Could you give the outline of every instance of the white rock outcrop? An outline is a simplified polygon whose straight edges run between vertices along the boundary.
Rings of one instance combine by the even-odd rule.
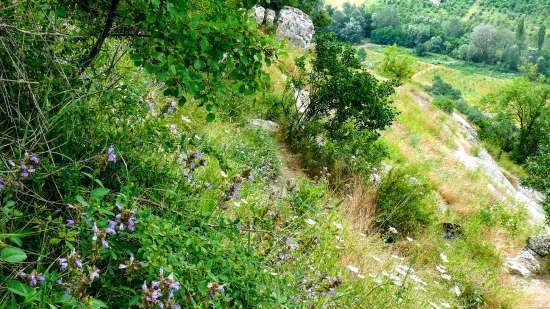
[[[275,21],[276,16],[276,12],[274,10],[270,9],[266,9],[265,16],[265,22],[267,26],[273,26]]]
[[[508,258],[504,264],[510,273],[527,277],[531,276],[532,274],[536,274],[540,272],[541,268],[540,264],[536,256],[537,254],[528,248],[524,248],[517,256],[512,258]]]
[[[264,21],[266,10],[264,7],[260,6],[255,6],[252,8],[252,12],[250,16],[251,17],[255,19],[258,26],[262,24]]]
[[[278,19],[277,20],[277,26],[276,35],[287,39],[297,47],[305,49],[309,47],[313,38],[315,32],[312,19],[306,14],[300,10],[289,6],[285,6],[280,10]]]

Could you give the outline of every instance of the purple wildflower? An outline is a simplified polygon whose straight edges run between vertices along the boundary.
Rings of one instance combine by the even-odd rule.
[[[27,166],[23,163],[21,166],[21,177],[26,178],[29,176],[29,172]]]
[[[74,209],[75,208],[74,205],[73,205],[69,203],[67,205],[68,210],[69,209]]]
[[[224,291],[224,285],[216,282],[210,282],[207,287],[209,288],[209,296],[212,298],[214,298],[217,293],[223,293]]]
[[[4,179],[0,177],[0,191],[4,189],[5,188],[5,184]]]
[[[329,291],[332,296],[335,296],[336,294],[336,289],[334,288],[330,288]]]
[[[114,147],[113,145],[110,145],[107,150],[107,161],[110,162],[116,162],[117,158]]]
[[[60,267],[61,272],[62,271],[65,271],[68,267],[68,260],[65,258],[60,258],[58,262]]]
[[[102,248],[109,248],[109,244],[107,240],[103,238],[101,240],[101,244]]]
[[[75,221],[71,219],[67,219],[66,227],[71,228],[73,225],[74,227]]]
[[[195,152],[191,154],[191,157],[194,159],[200,159],[202,156],[202,154],[198,152]]]
[[[108,223],[108,225],[105,230],[108,234],[112,235],[116,234],[116,222],[111,220],[109,220]]]
[[[89,275],[89,279],[92,281],[94,281],[94,279],[99,278],[99,276],[100,270],[95,266],[93,266],[92,270]]]
[[[30,161],[36,164],[38,164],[40,161],[39,157],[37,155],[33,154],[32,156],[31,154]]]
[[[173,113],[177,105],[177,102],[174,100],[170,102],[170,104],[167,109],[167,113]]]
[[[35,287],[38,283],[40,281],[44,281],[45,279],[44,275],[42,273],[38,273],[34,270],[29,274],[27,274],[23,272],[19,274],[20,277],[28,282],[31,287]]]

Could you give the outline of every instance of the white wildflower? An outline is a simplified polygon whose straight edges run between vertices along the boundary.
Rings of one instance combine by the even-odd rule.
[[[343,225],[335,221],[334,220],[333,225],[337,228],[335,229],[341,230],[343,229]]]
[[[346,265],[347,269],[354,273],[358,274],[359,272],[359,268],[355,266],[351,265],[347,265],[347,267]]]
[[[453,278],[449,275],[447,274],[441,274],[441,276],[444,280],[451,281],[452,279]]]
[[[407,236],[406,239],[407,241],[412,242],[414,241],[414,239],[410,237]]]
[[[445,302],[442,302],[440,303],[442,307],[450,309],[451,307],[451,305],[450,304]]]
[[[380,263],[383,261],[378,257],[373,255],[372,257],[371,255],[372,259],[373,259],[378,262]]]
[[[315,221],[311,219],[309,219],[305,220],[306,223],[312,226],[316,224],[316,221]]]
[[[460,297],[462,293],[460,289],[457,285],[454,285],[452,288],[453,291],[457,297]]]
[[[444,263],[448,263],[448,258],[444,253],[440,253],[440,257],[443,262]]]
[[[421,278],[414,274],[411,274],[410,276],[411,280],[412,280],[417,283],[425,286],[427,285],[427,283],[421,279]]]
[[[398,234],[398,230],[395,228],[391,226],[390,226],[388,230],[389,230],[389,232],[394,234]]]
[[[442,265],[437,265],[436,268],[438,272],[442,273],[446,273],[446,268]]]
[[[435,309],[441,309],[438,305],[432,302],[429,302],[430,305]]]

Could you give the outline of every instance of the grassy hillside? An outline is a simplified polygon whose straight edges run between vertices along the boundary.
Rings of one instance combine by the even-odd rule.
[[[0,29],[10,35],[0,37],[0,210],[0,308],[20,309],[33,308],[93,309],[108,308],[176,309],[187,308],[447,308],[523,308],[531,304],[502,265],[505,258],[515,253],[535,229],[524,208],[479,167],[466,167],[460,158],[475,159],[484,148],[457,119],[462,119],[460,113],[445,113],[434,105],[427,89],[436,73],[453,83],[472,106],[484,107],[479,98],[508,82],[511,76],[434,54],[422,60],[403,57],[411,51],[397,48],[396,57],[407,70],[400,82],[388,80],[382,66],[387,60],[380,46],[366,45],[366,61],[362,62],[353,48],[325,35],[309,51],[299,50],[276,38],[270,29],[258,28],[247,12],[228,1],[140,1],[102,1],[56,6],[14,1],[14,5],[0,9]],[[302,113],[296,105],[296,87],[311,91],[309,99],[326,106],[312,104]],[[522,169],[503,157],[506,178],[513,182]],[[97,17],[105,15],[105,24],[98,26]]]

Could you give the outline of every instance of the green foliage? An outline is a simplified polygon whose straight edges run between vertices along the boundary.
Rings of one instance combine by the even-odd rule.
[[[413,67],[414,60],[411,55],[403,54],[399,53],[397,46],[393,45],[385,48],[384,51],[384,57],[380,65],[380,69],[381,73],[390,78],[402,82],[406,81],[411,78],[414,72]]]
[[[549,125],[550,119],[548,119],[550,112],[547,101],[550,96],[550,86],[543,84],[529,81],[524,76],[516,79],[504,87],[494,94],[496,102],[495,113],[499,113],[518,124],[519,132],[519,136],[513,151],[513,156],[517,161],[522,162],[529,156],[536,153],[541,142],[545,137],[545,133]]]
[[[439,96],[434,98],[433,103],[434,105],[442,110],[447,113],[452,113],[454,109],[455,104],[453,100],[449,98],[443,96]]]
[[[456,89],[450,84],[444,81],[439,75],[434,75],[432,86],[427,89],[435,96],[440,96],[447,97],[453,100],[458,100],[462,99],[462,95],[460,90]]]
[[[550,221],[550,198],[547,197],[550,196],[550,142],[547,138],[542,141],[536,154],[527,159],[525,166],[528,176],[523,181],[524,184],[536,189],[545,194],[546,198],[543,205],[547,215],[547,220]]]
[[[413,235],[418,233],[424,228],[432,224],[435,211],[435,193],[429,181],[422,176],[413,166],[406,168],[393,168],[382,180],[378,188],[376,202],[377,209],[375,223],[382,231],[386,231],[391,227],[395,227],[405,235]]]
[[[546,26],[543,24],[542,23],[539,27],[539,29],[537,35],[537,47],[540,51],[543,48],[546,36]]]
[[[376,132],[385,128],[390,125],[396,114],[395,110],[391,104],[389,98],[394,93],[393,84],[389,82],[380,82],[370,74],[362,67],[357,57],[356,52],[351,46],[338,42],[332,34],[318,36],[316,41],[315,56],[311,63],[311,71],[307,71],[305,66],[301,66],[304,80],[297,82],[298,85],[306,85],[310,91],[310,102],[301,121],[323,121],[329,116],[333,120],[325,122],[325,126],[333,139],[339,137],[335,133],[342,124],[352,122],[356,130],[369,130]]]
[[[347,3],[346,2],[341,10],[329,10],[332,22],[326,29],[327,31],[334,32],[338,38],[338,39],[354,43],[358,43],[362,40],[370,35],[371,29],[372,17],[371,13],[367,11],[365,7],[358,6]]]

